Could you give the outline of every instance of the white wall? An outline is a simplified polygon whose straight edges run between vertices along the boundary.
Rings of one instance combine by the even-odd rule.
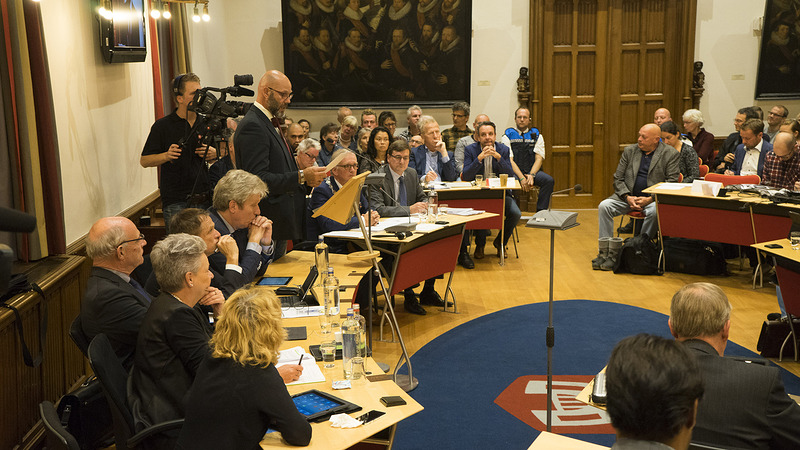
[[[193,69],[201,78],[203,85],[222,87],[230,85],[234,74],[253,73],[256,82],[267,69],[283,70],[281,9],[278,1],[252,1],[212,2],[208,6],[212,20],[207,23],[194,23],[190,26]],[[513,112],[517,106],[515,85],[520,66],[528,64],[528,0],[498,0],[493,2],[473,1],[473,16],[481,20],[473,20],[471,91],[472,116],[478,113],[486,113],[501,127],[513,124]],[[336,108],[325,110],[298,109],[290,107],[286,115],[296,120],[306,117],[312,124],[312,130],[317,132],[327,121],[336,121]],[[444,128],[452,124],[449,108],[423,109],[426,114],[433,114]],[[400,129],[406,125],[405,110],[394,109]],[[480,80],[489,81],[489,86],[477,86]]]
[[[101,58],[95,13],[90,5],[95,2],[73,1],[48,1],[40,3],[44,28],[57,129],[67,243],[72,243],[87,232],[92,223],[100,217],[118,214],[157,189],[156,169],[143,169],[138,162],[150,126],[154,120],[152,69],[149,54],[146,62],[129,64],[106,64]]]
[[[800,100],[782,100],[758,101],[754,100],[758,59],[761,42],[760,33],[752,30],[764,13],[765,0],[698,0],[695,54],[695,60],[703,61],[706,87],[700,106],[705,118],[705,128],[719,137],[733,132],[733,119],[738,109],[745,106],[758,105],[766,112],[775,104],[782,104],[788,107],[791,118],[800,112]]]

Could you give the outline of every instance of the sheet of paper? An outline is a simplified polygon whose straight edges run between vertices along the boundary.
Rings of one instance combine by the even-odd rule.
[[[487,180],[489,187],[497,188],[500,187],[500,179],[499,177],[497,178],[491,178],[487,179]]]
[[[470,182],[465,181],[461,181],[459,182],[452,182],[447,184],[448,187],[452,189],[464,188],[468,188],[472,187],[472,183]]]
[[[449,207],[447,213],[455,215],[466,216],[475,215],[483,213],[485,211],[479,210],[475,210],[471,208],[455,208]]]
[[[302,374],[298,380],[286,385],[292,385],[324,382],[325,378],[322,372],[314,358],[311,354],[306,353],[302,347],[299,346],[280,351],[276,367],[280,367],[287,364],[296,364],[300,361],[301,355],[303,355],[301,364],[303,368]]]
[[[322,315],[323,311],[322,312],[323,306],[311,306],[299,307],[295,306],[293,307],[286,307],[282,308],[282,318],[314,317]]]
[[[658,189],[663,190],[679,190],[684,188],[689,185],[688,184],[682,183],[672,183],[665,182],[663,183],[659,184]]]
[[[323,236],[327,237],[338,238],[359,238],[364,237],[360,229],[352,229],[354,230],[338,231],[334,231],[323,234]],[[373,232],[377,230],[373,226]]]
[[[343,153],[329,163],[325,168],[326,172],[328,172],[334,167],[336,167],[339,163],[346,155],[347,154]]]
[[[423,224],[418,224],[415,230],[415,231],[422,232],[429,232],[443,228],[443,225],[439,225],[432,223],[421,223]]]

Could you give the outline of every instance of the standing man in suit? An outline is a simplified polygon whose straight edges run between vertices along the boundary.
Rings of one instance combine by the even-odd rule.
[[[401,217],[426,211],[426,196],[418,180],[416,171],[409,167],[410,150],[407,142],[399,138],[391,144],[387,151],[387,164],[379,169],[378,173],[384,174],[384,179],[380,189],[371,190],[371,200],[381,217]],[[435,278],[426,280],[418,302],[417,297],[412,288],[407,288],[404,292],[405,301],[404,306],[407,311],[414,314],[425,315],[426,311],[420,304],[443,306],[444,302],[441,297],[434,289]],[[390,265],[384,256],[383,262]]]
[[[480,142],[469,145],[464,150],[464,169],[462,173],[462,181],[473,181],[477,173],[486,176],[490,173],[499,174],[507,174],[512,181],[515,177],[511,162],[509,148],[502,144],[496,142],[496,128],[494,122],[480,122],[477,127]],[[507,190],[505,201],[505,217],[502,231],[503,237],[502,244],[504,248],[511,236],[514,228],[519,221],[522,213],[511,195],[511,190]],[[476,233],[476,253],[483,254],[486,238],[486,234]],[[501,236],[499,233],[493,242],[499,257],[501,253]]]
[[[260,178],[246,171],[237,169],[228,172],[218,183],[213,195],[213,206],[208,210],[216,231],[223,236],[230,235],[235,240],[238,250],[238,263],[245,278],[251,281],[264,274],[273,257],[274,247],[272,240],[273,222],[260,214],[259,202],[267,196],[267,186]],[[224,254],[216,253],[209,256],[210,267],[221,274],[226,270],[228,263]]]
[[[293,95],[291,82],[284,74],[276,70],[265,72],[259,83],[256,100],[237,128],[234,140],[235,142],[237,167],[256,175],[266,183],[271,195],[260,202],[260,210],[274,222],[274,235],[275,241],[274,258],[277,259],[285,254],[288,240],[301,239],[304,233],[304,221],[306,186],[317,187],[325,177],[325,168],[311,167],[300,170],[280,131],[279,124]]]
[[[697,358],[705,383],[705,393],[699,404],[693,440],[706,444],[723,447],[770,449],[800,449],[800,406],[785,393],[778,368],[736,358],[723,356],[729,336],[731,306],[725,294],[718,286],[708,283],[693,283],[683,287],[672,297],[669,324],[672,335],[687,346]]]
[[[107,217],[99,220],[92,225],[87,237],[86,250],[93,263],[83,300],[80,314],[83,331],[90,342],[98,334],[103,333],[107,335],[117,355],[128,369],[132,361],[139,329],[145,314],[152,300],[141,285],[130,277],[131,272],[143,262],[143,248],[146,242],[143,236],[129,219],[122,217]]]
[[[443,141],[438,124],[434,118],[428,115],[420,117],[419,124],[423,141],[423,145],[416,148],[411,152],[411,159],[409,165],[419,174],[421,183],[427,183],[433,181],[455,181],[458,175],[455,169],[455,163],[454,158],[450,156],[452,153],[447,151],[445,142]]]
[[[764,122],[759,119],[750,119],[740,126],[740,134],[742,142],[736,148],[732,168],[725,171],[725,175],[754,175],[763,176],[763,167],[766,154],[772,151],[772,144],[763,139]]]
[[[677,182],[679,177],[679,162],[680,154],[673,148],[661,142],[661,131],[658,125],[649,123],[639,129],[638,144],[631,144],[624,149],[614,176],[614,194],[600,203],[598,207],[599,235],[599,256],[592,261],[593,269],[612,270],[615,266],[622,242],[620,238],[612,238],[613,228],[613,219],[617,216],[633,211],[645,211],[645,217],[642,231],[653,237],[656,231],[657,219],[654,198],[642,192],[647,188],[661,182]]]

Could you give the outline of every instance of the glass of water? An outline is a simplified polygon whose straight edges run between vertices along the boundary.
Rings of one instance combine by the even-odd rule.
[[[483,175],[475,175],[475,180],[476,186],[481,187],[483,184]]]
[[[792,231],[790,234],[790,239],[793,250],[800,250],[800,231]]]
[[[320,350],[322,355],[323,365],[324,369],[330,369],[334,367],[335,363],[336,341],[325,341],[320,344]]]

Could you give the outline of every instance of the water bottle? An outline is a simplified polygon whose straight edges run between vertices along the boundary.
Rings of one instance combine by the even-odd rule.
[[[347,317],[342,324],[342,356],[344,376],[345,379],[351,379],[353,374],[353,361],[358,355],[358,349],[360,337],[359,324],[354,316],[354,312],[352,308],[348,308],[347,313]]]
[[[360,305],[356,303],[353,305],[354,313],[354,317],[359,323],[360,337],[358,350],[356,354],[364,359],[367,355],[366,348],[367,344],[366,331],[366,318],[360,314]]]
[[[329,252],[328,245],[324,241],[324,237],[319,235],[319,241],[315,248],[315,259],[317,271],[321,279],[323,277],[327,270],[329,266]]]
[[[327,274],[328,274],[324,281],[324,303],[326,319],[330,325],[332,333],[336,333],[339,329],[340,325],[340,308],[339,285],[339,280],[334,275],[334,271],[333,267],[328,267]]]
[[[438,210],[438,194],[435,189],[431,189],[428,197],[427,208],[427,222],[432,223],[437,220]]]

